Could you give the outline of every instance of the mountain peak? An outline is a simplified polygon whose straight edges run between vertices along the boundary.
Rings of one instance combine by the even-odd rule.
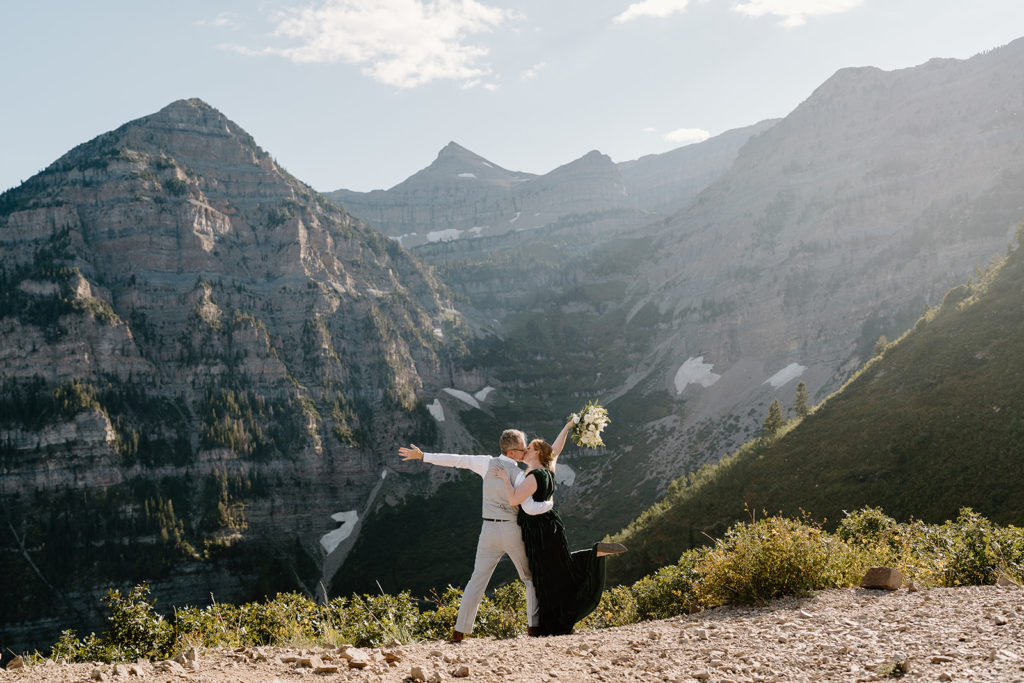
[[[468,155],[477,156],[466,148],[451,140],[445,147],[441,149],[438,155],[439,157],[444,156],[460,156],[468,154]]]
[[[493,167],[493,164],[477,154],[453,141],[450,141],[447,145],[440,150],[432,166],[443,164],[465,164],[471,166],[479,166],[483,165]]]

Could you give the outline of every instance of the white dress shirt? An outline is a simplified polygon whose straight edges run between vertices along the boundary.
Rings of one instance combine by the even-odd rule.
[[[423,460],[432,464],[468,469],[485,479],[495,457],[485,455],[462,455],[442,453],[423,453]],[[521,509],[528,514],[533,515],[543,514],[553,509],[553,498],[541,502],[529,497],[520,504]],[[519,472],[512,482],[513,487],[518,487],[525,479],[526,473],[520,469],[515,461],[502,454],[496,458],[501,463],[506,466],[510,464]]]

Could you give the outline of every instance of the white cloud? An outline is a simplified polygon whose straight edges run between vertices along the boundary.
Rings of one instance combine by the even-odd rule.
[[[643,0],[629,5],[626,10],[613,18],[613,22],[622,23],[643,17],[663,18],[673,14],[683,12],[689,4],[690,0]]]
[[[298,63],[347,63],[361,66],[364,74],[381,83],[401,88],[412,88],[437,80],[454,80],[473,85],[481,84],[491,69],[482,61],[488,54],[487,47],[467,43],[466,38],[471,35],[490,31],[514,16],[513,12],[485,5],[475,0],[325,0],[320,6],[294,9],[276,15],[274,35],[296,41],[292,47],[268,47],[258,50],[237,46],[228,46],[245,55],[276,55]]]
[[[689,144],[699,142],[706,140],[710,137],[710,133],[706,130],[695,128],[681,128],[668,132],[662,136],[663,140],[670,143],[681,145]]]
[[[642,132],[647,133],[656,133],[657,129],[653,127],[646,127],[642,129]]]
[[[809,17],[848,12],[862,5],[864,0],[747,0],[735,6],[736,11],[753,17],[772,15],[780,18],[779,24],[785,27],[790,28],[803,25]]]
[[[213,19],[208,20],[204,19],[198,20],[193,23],[198,26],[205,26],[223,28],[238,29],[236,19],[238,15],[233,12],[221,12]]]
[[[536,77],[539,73],[547,68],[546,62],[542,61],[525,70],[521,76],[522,80],[531,80]]]

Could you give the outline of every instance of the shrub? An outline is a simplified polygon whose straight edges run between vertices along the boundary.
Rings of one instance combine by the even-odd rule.
[[[825,533],[818,526],[800,521],[778,517],[769,517],[755,522],[737,524],[726,532],[696,565],[696,571],[702,576],[697,588],[698,602],[705,607],[731,603],[742,604],[762,604],[776,597],[789,594],[805,594],[812,590],[853,585],[860,577],[866,564],[865,556],[857,553],[838,537]]]
[[[462,590],[449,585],[442,595],[433,594],[429,601],[435,605],[435,609],[422,613],[419,626],[418,635],[427,640],[439,640],[447,638],[454,628],[462,595]]]
[[[112,612],[108,618],[109,630],[101,637],[91,634],[83,640],[78,639],[74,631],[65,630],[53,647],[50,655],[54,660],[79,661],[132,661],[143,658],[150,659],[162,659],[168,657],[173,647],[174,635],[171,625],[153,609],[154,602],[149,599],[149,588],[147,584],[141,584],[131,589],[126,597],[114,589],[109,590],[103,601]]]
[[[527,625],[525,603],[525,585],[518,581],[514,581],[506,585],[496,589],[491,597],[482,601],[477,615],[475,632],[499,638],[510,638],[525,631]]]
[[[906,564],[904,529],[896,520],[886,515],[880,508],[866,507],[852,512],[848,512],[840,523],[836,531],[838,538],[849,545],[862,550],[870,555],[872,563],[887,566],[894,566],[902,570]]]
[[[706,553],[706,549],[686,551],[676,564],[664,567],[653,574],[643,578],[633,584],[631,588],[635,600],[637,620],[658,619],[694,612],[699,606],[697,586],[702,578],[695,567]]]
[[[622,586],[616,586],[605,590],[598,606],[592,614],[577,624],[577,628],[588,629],[598,629],[616,627],[639,622],[636,598],[632,587]]]
[[[1000,572],[1019,582],[1024,579],[1024,529],[998,526],[966,507],[955,520],[932,526],[916,520],[901,525],[877,508],[865,508],[846,515],[833,535],[808,521],[775,517],[734,525],[711,548],[688,550],[677,562],[626,586],[608,587],[595,611],[576,625],[582,630],[621,626],[649,619],[666,618],[724,604],[759,604],[780,596],[856,584],[869,564],[890,564],[924,585],[962,586],[993,583]],[[238,606],[216,603],[204,608],[188,607],[177,609],[171,622],[155,612],[146,583],[133,588],[126,596],[112,589],[104,600],[110,611],[108,632],[79,639],[73,631],[64,631],[52,648],[51,659],[71,661],[104,661],[166,658],[186,646],[297,645],[350,642],[363,647],[447,638],[454,626],[463,591],[452,586],[429,600],[435,608],[422,612],[409,593],[337,597],[324,606],[298,593],[280,593],[272,600]],[[478,635],[509,639],[526,629],[525,590],[521,582],[511,582],[481,601],[474,630]]]
[[[989,521],[969,508],[963,508],[954,522],[948,521],[942,525],[943,536],[945,541],[945,559],[944,586],[980,585],[995,583],[995,572],[998,560],[993,543],[994,537],[992,525]]]
[[[420,613],[409,592],[405,591],[396,596],[386,594],[374,595],[353,596],[348,602],[341,625],[343,633],[357,646],[377,646],[394,641],[405,643],[413,642],[416,638]]]

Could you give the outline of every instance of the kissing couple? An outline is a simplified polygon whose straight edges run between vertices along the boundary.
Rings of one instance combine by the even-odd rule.
[[[525,585],[528,635],[539,636],[570,634],[576,624],[598,606],[605,584],[605,556],[625,551],[625,547],[616,543],[595,543],[591,548],[569,553],[563,522],[553,508],[554,474],[556,461],[578,416],[567,422],[553,444],[535,438],[527,445],[525,434],[517,429],[506,429],[499,438],[500,456],[425,453],[414,445],[398,450],[403,461],[420,460],[431,464],[471,470],[482,477],[482,523],[472,575],[464,590],[454,630],[449,642],[457,643],[472,633],[478,608],[497,563],[504,555],[508,555]],[[520,462],[526,465],[526,471],[519,468]]]

